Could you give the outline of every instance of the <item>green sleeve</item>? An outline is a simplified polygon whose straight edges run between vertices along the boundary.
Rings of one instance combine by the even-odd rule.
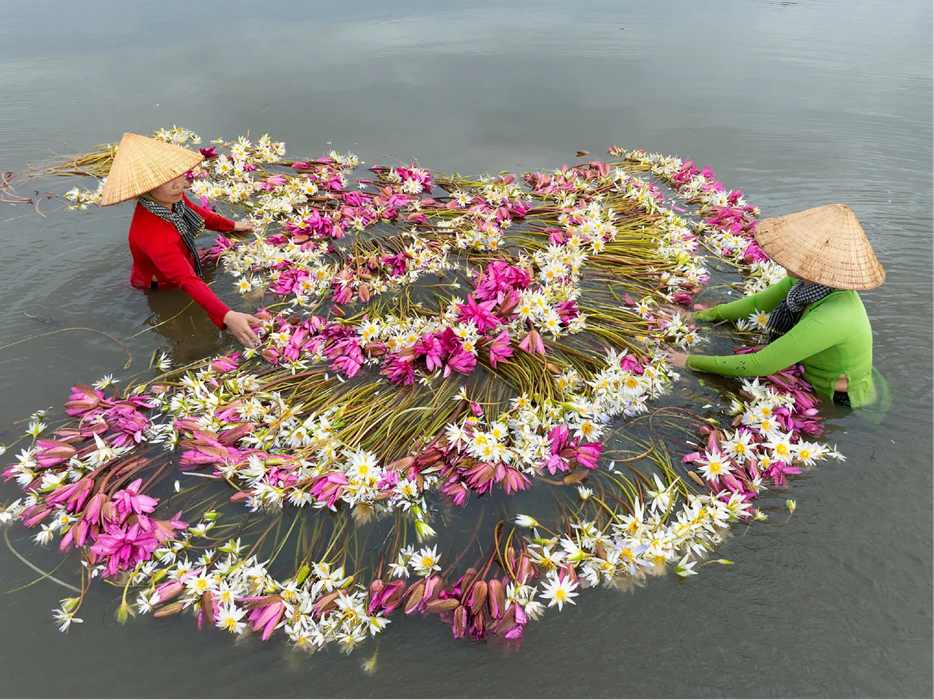
[[[759,352],[741,355],[719,356],[689,355],[686,364],[687,368],[728,376],[766,376],[782,370],[832,346],[837,345],[845,339],[848,326],[848,319],[837,314],[829,307],[822,307],[815,310],[800,321],[787,333],[769,344]]]
[[[788,292],[795,282],[793,278],[787,277],[781,281],[756,294],[725,304],[718,305],[709,309],[692,313],[693,318],[702,321],[736,320],[748,317],[756,311],[770,312],[787,296]]]

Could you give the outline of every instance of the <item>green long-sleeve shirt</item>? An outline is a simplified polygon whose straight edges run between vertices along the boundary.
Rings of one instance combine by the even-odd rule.
[[[798,363],[804,366],[806,380],[810,382],[819,396],[832,400],[836,380],[843,375],[847,376],[849,400],[854,407],[868,406],[876,401],[873,379],[871,326],[861,299],[855,291],[837,290],[809,306],[792,329],[756,353],[728,356],[690,355],[686,365],[692,369],[728,376],[766,376]],[[748,317],[756,311],[771,312],[787,295],[795,280],[789,276],[780,282],[754,295],[692,314],[695,319],[703,321],[734,320]]]

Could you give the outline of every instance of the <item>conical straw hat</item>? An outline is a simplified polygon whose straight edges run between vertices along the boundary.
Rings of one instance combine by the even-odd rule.
[[[755,236],[762,249],[793,276],[835,288],[849,290],[868,290],[881,285],[885,278],[885,273],[853,211],[844,204],[831,204],[761,221],[756,225]]]
[[[101,206],[107,206],[116,204],[145,193],[196,167],[205,157],[185,148],[131,133],[125,133],[119,144],[101,198]]]

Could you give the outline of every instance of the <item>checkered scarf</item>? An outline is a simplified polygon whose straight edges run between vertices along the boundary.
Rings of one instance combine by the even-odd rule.
[[[201,263],[194,239],[204,229],[204,219],[196,212],[186,205],[184,198],[176,203],[172,209],[166,208],[150,197],[143,196],[138,199],[140,205],[163,220],[174,225],[194,259],[194,270],[199,277],[203,276]]]
[[[769,317],[767,325],[770,342],[786,333],[799,321],[806,306],[822,299],[834,291],[834,288],[814,283],[805,287],[803,280],[798,280],[791,288],[786,296],[772,312]]]

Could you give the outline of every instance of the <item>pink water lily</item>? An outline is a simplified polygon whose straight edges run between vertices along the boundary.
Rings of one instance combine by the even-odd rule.
[[[417,357],[423,357],[429,372],[442,368],[444,364],[444,358],[447,354],[439,338],[432,334],[423,336],[414,348]]]
[[[118,522],[123,522],[132,513],[139,515],[153,512],[158,502],[155,498],[139,493],[139,490],[142,484],[142,479],[137,479],[124,489],[116,492],[113,496],[113,502],[115,506],[118,517]]]
[[[519,344],[520,349],[524,350],[528,353],[545,355],[546,351],[544,343],[539,333],[533,328]]]
[[[128,529],[124,529],[115,523],[105,522],[105,532],[99,536],[96,543],[90,547],[92,552],[106,559],[105,574],[111,576],[116,575],[119,570],[131,569],[141,562],[147,561],[158,546],[158,541],[152,532],[142,529],[139,523],[133,525]]]
[[[500,319],[491,311],[496,305],[496,300],[490,300],[478,303],[473,294],[469,294],[467,304],[463,304],[458,307],[459,319],[472,322],[481,333],[489,330],[494,329],[500,325]]]
[[[508,360],[514,353],[510,346],[511,340],[507,331],[502,331],[492,342],[489,351],[490,361],[494,368],[497,368],[497,363]]]
[[[465,351],[462,351],[449,357],[444,367],[443,377],[448,378],[452,372],[457,372],[461,374],[468,374],[473,370],[476,365],[476,359],[472,354]]]

